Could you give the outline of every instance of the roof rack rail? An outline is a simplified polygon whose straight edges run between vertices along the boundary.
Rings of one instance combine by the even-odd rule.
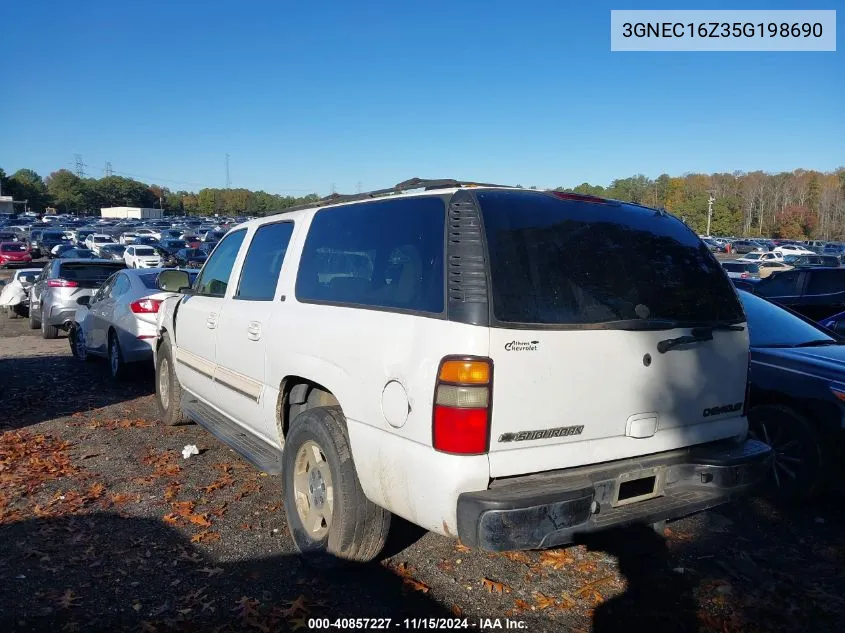
[[[354,194],[343,194],[333,193],[314,202],[297,205],[282,209],[278,213],[314,208],[347,202],[378,198],[397,194],[416,189],[423,189],[427,191],[455,187],[508,187],[507,185],[503,185],[470,181],[461,181],[453,179],[431,179],[411,178],[392,187],[388,188]]]

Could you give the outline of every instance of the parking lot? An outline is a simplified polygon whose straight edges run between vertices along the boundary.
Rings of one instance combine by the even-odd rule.
[[[330,571],[314,570],[298,558],[287,533],[279,478],[260,474],[204,430],[194,425],[167,427],[156,421],[151,368],[115,386],[103,362],[81,363],[71,357],[67,339],[43,340],[25,319],[10,320],[0,319],[0,572],[4,581],[0,596],[3,630],[90,631],[125,627],[142,631],[308,629],[308,618],[363,617],[466,616],[471,626],[483,618],[510,618],[525,622],[529,631],[617,631],[634,617],[642,630],[766,631],[841,630],[845,609],[841,588],[845,515],[835,494],[811,506],[781,508],[762,497],[671,523],[662,536],[647,528],[609,532],[570,549],[493,555],[469,549],[396,520],[385,558],[375,564]],[[181,450],[194,443],[201,453],[184,460]]]

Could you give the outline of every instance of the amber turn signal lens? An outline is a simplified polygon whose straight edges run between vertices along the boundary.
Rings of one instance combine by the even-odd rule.
[[[450,360],[444,362],[441,366],[439,380],[445,382],[467,384],[487,384],[490,380],[490,367],[487,362],[479,361],[470,361]]]

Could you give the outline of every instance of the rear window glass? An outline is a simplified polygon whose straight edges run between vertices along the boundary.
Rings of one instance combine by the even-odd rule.
[[[138,256],[152,256],[156,254],[155,250],[151,248],[136,247],[134,253]]]
[[[839,293],[845,291],[845,270],[814,270],[810,272],[810,277],[806,292],[807,295],[824,294],[830,294]]]
[[[82,283],[87,282],[92,282],[101,283],[117,271],[125,267],[121,264],[117,263],[113,264],[105,263],[63,263],[59,269],[58,276],[64,279],[75,281]]]
[[[49,240],[58,240],[67,239],[67,237],[64,233],[60,232],[44,232],[42,235],[42,239]]]
[[[537,192],[483,191],[478,193],[489,251],[494,316],[502,323],[580,325],[646,319],[665,319],[688,323],[708,321],[741,321],[745,318],[734,290],[717,261],[697,236],[678,219],[650,209],[623,204],[602,204],[560,199],[551,194]]]
[[[722,264],[726,271],[733,272],[759,272],[759,268],[758,264],[748,263],[730,262],[726,262]]]
[[[1,244],[0,249],[4,252],[22,252],[27,250],[25,245],[21,244]]]

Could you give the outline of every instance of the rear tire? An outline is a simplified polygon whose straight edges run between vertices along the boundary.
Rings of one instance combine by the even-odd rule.
[[[42,320],[41,325],[41,333],[43,339],[54,339],[58,338],[59,327],[54,326],[50,325],[45,321]]]
[[[88,362],[92,360],[92,356],[88,353],[84,338],[84,333],[80,324],[74,322],[69,329],[68,338],[69,344],[72,354],[76,359],[84,362]]]
[[[165,333],[165,338],[158,350],[156,357],[155,379],[156,387],[156,402],[160,418],[166,425],[173,426],[190,422],[190,420],[181,410],[182,389],[175,372],[172,353],[170,344]]]
[[[811,498],[819,494],[823,489],[828,455],[818,430],[808,418],[788,406],[780,405],[762,405],[749,410],[749,432],[751,437],[770,445],[773,450],[772,465],[767,484],[771,492],[783,500],[792,501]]]
[[[41,321],[35,317],[31,306],[30,304],[29,325],[30,329],[35,330],[40,329],[41,325]]]
[[[127,376],[128,372],[126,364],[124,360],[120,346],[118,337],[114,331],[110,331],[109,335],[108,352],[109,368],[112,379],[116,381],[121,381]]]
[[[351,451],[344,416],[339,406],[311,408],[297,415],[285,440],[282,471],[284,491],[284,503],[289,529],[295,545],[309,564],[324,568],[338,566],[348,561],[368,562],[376,558],[383,549],[388,535],[391,513],[368,500],[361,489]]]

